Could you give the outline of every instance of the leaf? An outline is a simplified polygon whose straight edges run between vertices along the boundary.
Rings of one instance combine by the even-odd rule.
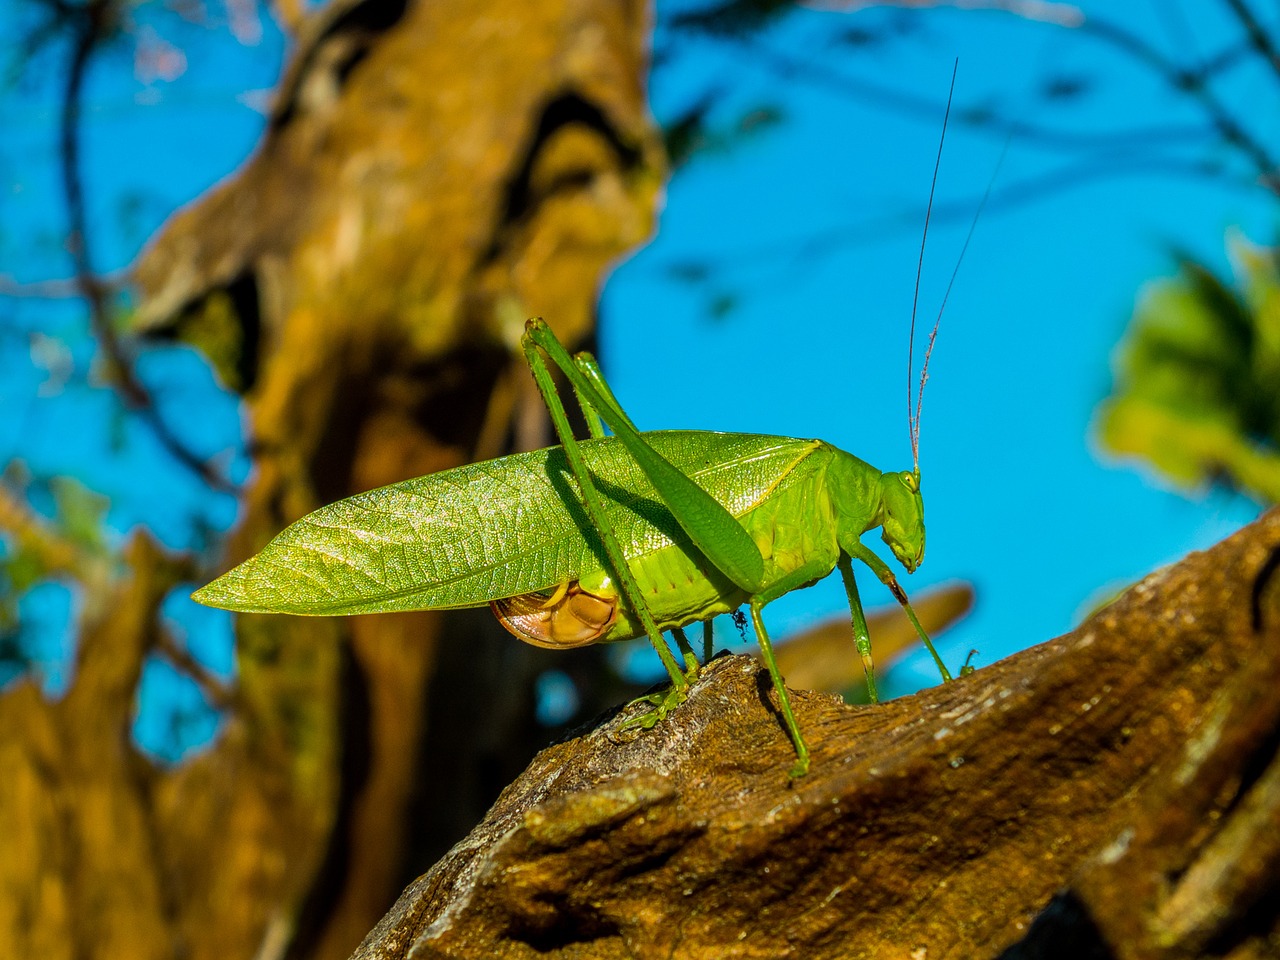
[[[1227,239],[1235,270],[1235,278],[1225,279],[1187,255],[1179,255],[1179,275],[1152,283],[1142,295],[1117,358],[1114,391],[1100,409],[1099,436],[1104,447],[1114,453],[1142,458],[1180,487],[1195,488],[1210,484],[1241,490],[1264,502],[1280,502],[1280,268],[1275,251],[1253,245],[1233,234]]]

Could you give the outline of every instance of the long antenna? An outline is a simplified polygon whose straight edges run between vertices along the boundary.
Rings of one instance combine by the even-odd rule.
[[[917,392],[914,420],[913,453],[916,457],[916,466],[918,470],[918,451],[921,407],[923,390],[928,378],[928,364],[937,335],[941,319],[960,268],[979,220],[988,201],[1011,142],[1011,137],[1006,140],[999,158],[970,224],[961,250],[950,278],[933,327],[928,340],[926,353],[921,373],[919,388]]]
[[[941,318],[940,313],[931,333],[922,372],[919,393],[913,405],[914,354],[915,330],[918,308],[919,294],[928,232],[953,95],[958,67],[958,56],[953,66],[953,72],[939,142],[922,235],[916,275],[910,327],[908,379],[908,420],[914,470],[918,475],[919,467],[918,449],[919,445],[919,428],[920,404],[928,362]]]

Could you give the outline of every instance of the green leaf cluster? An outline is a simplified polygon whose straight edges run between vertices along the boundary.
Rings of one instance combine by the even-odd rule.
[[[1116,358],[1113,392],[1100,409],[1099,437],[1104,448],[1115,454],[1142,458],[1178,486],[1191,490],[1213,484],[1241,491],[1264,503],[1280,502],[1280,250],[1253,245],[1241,236],[1232,233],[1226,238],[1234,276],[1226,279],[1187,255],[1180,255],[1178,275],[1152,283],[1143,294]]]

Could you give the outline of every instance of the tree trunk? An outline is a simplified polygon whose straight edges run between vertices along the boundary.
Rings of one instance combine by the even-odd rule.
[[[832,695],[797,692],[796,713],[814,751],[810,775],[789,781],[792,748],[774,708],[767,676],[749,657],[713,661],[685,704],[655,729],[637,736],[619,731],[628,709],[541,753],[470,836],[410,887],[355,954],[361,960],[480,958],[864,958],[880,960],[1115,958],[1119,960],[1280,957],[1280,510],[1213,548],[1150,576],[1074,631],[949,684],[885,704],[851,708]]]
[[[567,344],[589,338],[605,267],[648,235],[665,169],[643,92],[649,9],[639,0],[580,0],[502,4],[441,0],[335,0],[304,24],[265,137],[243,171],[170,221],[139,264],[138,334],[181,337],[208,353],[224,379],[245,395],[254,472],[220,569],[247,556],[290,521],[321,504],[363,489],[463,463],[477,453],[501,453],[511,432],[531,441],[539,432],[509,428],[532,389],[511,351],[525,316],[544,313]],[[243,617],[238,620],[238,679],[225,698],[226,732],[205,754],[172,769],[155,769],[129,745],[129,723],[143,658],[155,648],[157,604],[177,578],[166,558],[139,539],[125,568],[86,600],[77,677],[66,699],[50,704],[26,686],[0,697],[7,785],[0,790],[0,821],[11,839],[0,859],[0,941],[21,956],[99,958],[345,957],[424,862],[420,851],[447,847],[533,751],[527,663],[519,652],[487,653],[482,628],[428,614],[336,619]],[[452,710],[479,717],[465,756],[425,755],[430,720]],[[472,661],[445,658],[455,673],[436,672],[444,633],[467,646]],[[458,808],[452,819],[418,822],[432,804]]]

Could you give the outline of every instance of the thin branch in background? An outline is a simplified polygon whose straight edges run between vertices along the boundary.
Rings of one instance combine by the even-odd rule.
[[[1252,46],[1247,40],[1226,47],[1204,60],[1199,70],[1199,74],[1208,80],[1228,71],[1241,63],[1255,51]]]
[[[236,703],[238,689],[233,685],[225,683],[198,660],[162,626],[157,626],[154,647],[195,682],[210,705],[219,710],[231,709]]]
[[[112,15],[112,0],[92,0],[84,6],[72,9],[54,6],[65,16],[74,36],[73,53],[63,93],[60,126],[61,170],[69,223],[67,246],[73,262],[78,290],[89,306],[91,328],[104,353],[110,382],[114,384],[126,406],[144,420],[167,452],[202,479],[211,488],[224,492],[234,492],[238,489],[210,463],[196,455],[163,422],[147,389],[137,377],[129,357],[112,327],[108,305],[108,289],[94,271],[87,243],[87,213],[80,172],[80,122],[83,87],[89,64],[99,44],[107,35]]]
[[[1273,193],[1280,192],[1280,181],[1277,177],[1277,165],[1266,146],[1253,137],[1218,98],[1208,84],[1204,70],[1191,70],[1171,61],[1139,36],[1111,22],[1091,16],[1078,28],[1084,34],[1106,42],[1126,53],[1153,70],[1176,92],[1186,94],[1198,100],[1222,139],[1246,155],[1257,169],[1259,182]]]
[[[29,282],[18,281],[9,276],[0,275],[0,297],[14,299],[57,300],[80,298],[84,296],[82,280],[78,277],[49,279]],[[105,296],[109,295],[122,288],[127,271],[99,276],[98,283]]]
[[[1066,27],[1076,27],[1085,16],[1078,6],[1053,0],[897,0],[892,3],[888,0],[801,0],[800,5],[814,9],[850,12],[874,6],[890,5],[900,7],[952,6],[963,10],[990,10],[1007,13],[1025,19]]]
[[[1075,188],[1115,177],[1160,175],[1208,179],[1249,192],[1257,188],[1252,180],[1233,177],[1214,163],[1173,157],[1155,158],[1145,156],[1090,158],[1062,166],[1046,174],[1028,178],[991,193],[986,201],[972,196],[935,204],[931,218],[935,224],[971,218],[975,205],[985,203],[987,211],[1014,209]],[[913,208],[875,221],[821,231],[806,238],[786,238],[736,250],[719,250],[716,256],[697,261],[697,271],[667,263],[662,268],[666,276],[692,277],[692,283],[715,283],[725,272],[737,268],[749,271],[753,280],[762,282],[764,268],[771,267],[791,271],[810,268],[839,249],[882,242],[889,231],[918,229],[923,208]]]
[[[1056,148],[1090,150],[1200,142],[1206,146],[1223,142],[1241,152],[1259,173],[1253,185],[1280,194],[1277,164],[1265,144],[1253,136],[1209,87],[1210,80],[1241,63],[1251,53],[1260,53],[1277,67],[1276,45],[1241,0],[1229,0],[1250,36],[1210,55],[1194,68],[1171,60],[1143,39],[1107,21],[1092,17],[1073,22],[1069,25],[1110,44],[1151,69],[1177,94],[1189,95],[1198,101],[1209,122],[1202,124],[1136,129],[1093,135],[1056,130],[1004,117],[986,110],[956,110],[958,122],[978,131],[996,133]],[[715,31],[722,39],[748,47],[754,59],[785,78],[797,77],[820,83],[845,94],[905,113],[933,118],[943,107],[938,102],[850,76],[811,59],[796,58],[766,45],[755,30]],[[672,19],[669,25],[676,28],[707,29],[701,21]]]
[[[1267,62],[1279,78],[1280,76],[1280,50],[1262,25],[1242,0],[1224,0],[1240,22],[1246,33],[1252,46]]]
[[[985,202],[987,209],[993,211],[1013,209],[1090,183],[1119,177],[1161,175],[1213,180],[1247,190],[1253,187],[1252,182],[1228,176],[1226,172],[1210,162],[1171,157],[1167,158],[1137,156],[1118,158],[1092,158],[1067,164],[1044,175],[1029,177],[993,193],[987,202],[971,197],[936,204],[933,215],[934,221],[947,222],[968,217],[976,204]],[[912,226],[918,219],[921,211],[913,210],[857,230],[832,231],[813,238],[799,255],[807,261],[830,245],[875,241],[883,237],[887,229]],[[776,259],[780,254],[776,249],[767,255]]]
[[[1112,149],[1135,145],[1147,146],[1158,143],[1210,141],[1214,127],[1206,125],[1175,125],[1125,130],[1114,133],[1084,134],[1056,130],[980,110],[956,109],[956,123],[987,132],[1013,137],[1022,142],[1034,142],[1065,149]],[[742,39],[741,43],[750,48],[753,60],[775,70],[784,77],[799,77],[821,83],[840,92],[879,106],[886,106],[904,113],[934,119],[946,107],[942,101],[910,94],[895,88],[852,77],[813,61],[793,57],[754,39]]]

